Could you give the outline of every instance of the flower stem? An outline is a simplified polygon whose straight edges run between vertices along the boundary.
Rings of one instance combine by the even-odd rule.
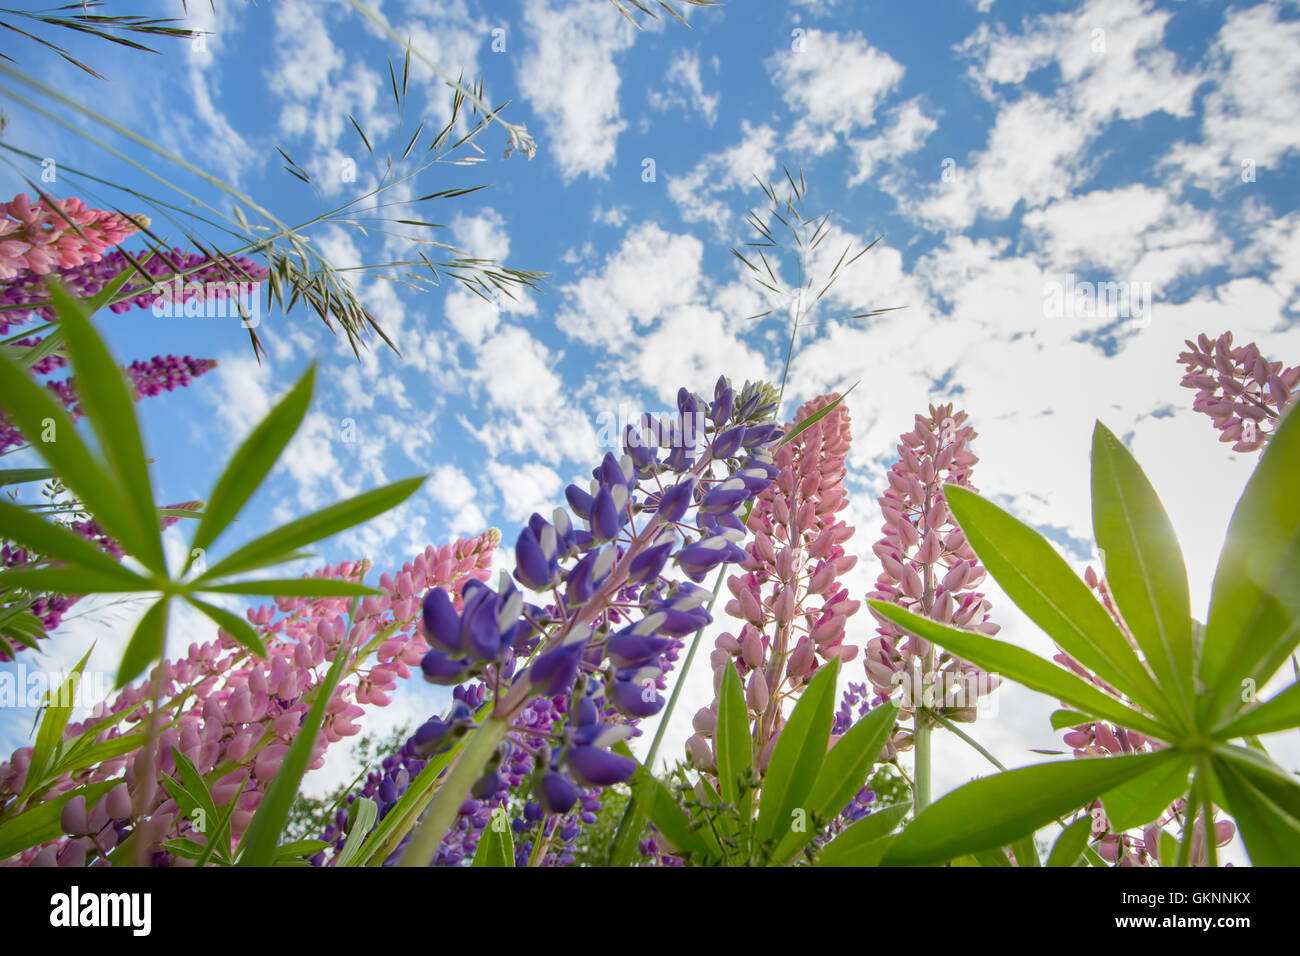
[[[472,733],[442,783],[425,817],[399,860],[399,866],[428,866],[437,852],[439,846],[455,820],[456,814],[477,780],[482,776],[489,759],[508,731],[510,723],[497,717],[489,717]]]

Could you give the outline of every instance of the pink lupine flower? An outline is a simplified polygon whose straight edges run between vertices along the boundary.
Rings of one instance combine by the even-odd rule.
[[[850,415],[842,403],[774,453],[774,466],[780,470],[775,482],[758,496],[747,522],[753,537],[738,573],[726,581],[732,596],[725,609],[734,618],[745,622],[738,634],[719,635],[711,659],[716,694],[727,666],[735,666],[745,682],[747,703],[754,720],[754,743],[760,769],[765,768],[783,725],[782,703],[808,682],[822,661],[854,659],[859,648],[845,643],[845,621],[861,607],[836,581],[858,561],[842,547],[855,530],[836,516],[849,504],[843,482],[851,432]],[[696,734],[687,744],[688,754],[695,763],[709,770],[716,762],[711,740],[716,719],[717,699],[695,717]],[[792,427],[834,402],[837,394],[812,399],[797,411]]]
[[[970,474],[978,459],[968,446],[977,434],[966,422],[967,415],[948,406],[930,406],[927,415],[916,415],[914,429],[901,435],[898,460],[887,474],[888,486],[879,503],[884,518],[883,537],[872,547],[883,568],[868,599],[886,601],[945,624],[995,635],[1000,627],[989,619],[990,602],[976,589],[986,574],[947,507],[942,489],[948,483],[971,489]],[[882,700],[903,687],[901,715],[913,717],[918,704],[937,710],[950,720],[967,722],[975,720],[977,699],[993,690],[1001,681],[971,664],[944,652],[936,657],[929,641],[907,634],[873,610],[880,627],[864,649],[864,670]],[[891,742],[896,751],[911,748],[911,733],[900,731]]]
[[[190,866],[191,860],[160,848],[168,840],[187,839],[200,844],[205,840],[163,786],[163,777],[176,774],[173,746],[186,756],[205,777],[218,808],[236,803],[231,818],[231,848],[235,848],[285,757],[329,665],[350,638],[352,642],[345,677],[327,704],[327,715],[313,748],[310,768],[319,768],[329,745],[357,733],[366,704],[383,706],[397,680],[406,678],[428,648],[419,628],[419,596],[434,586],[447,589],[458,606],[466,583],[487,578],[500,535],[495,529],[439,548],[429,547],[393,575],[383,574],[378,585],[381,594],[363,599],[349,631],[347,624],[349,598],[276,598],[274,607],[251,608],[246,615],[267,646],[267,659],[257,658],[222,630],[212,642],[192,643],[183,657],[159,663],[145,682],[125,688],[110,705],[101,705],[87,722],[69,724],[65,740],[103,723],[97,742],[114,739],[146,725],[154,697],[153,679],[161,682],[159,713],[168,719],[155,756],[139,748],[57,781],[32,799],[47,800],[87,783],[119,779],[123,782],[88,812],[94,838],[66,829],[63,837],[27,850],[11,863],[99,864],[128,829],[145,835],[155,863]],[[20,793],[31,762],[31,747],[18,749],[0,768],[0,803]],[[368,565],[348,562],[319,570],[314,576],[356,580]],[[81,826],[77,807],[66,821]],[[138,817],[131,808],[142,805],[147,809]]]
[[[130,217],[116,212],[88,208],[81,199],[47,200],[42,198],[32,203],[26,194],[20,194],[0,208],[0,281],[12,280],[22,274],[44,275],[61,268],[72,268],[87,262],[97,262],[105,251],[149,224],[145,217]]]
[[[1220,442],[1231,442],[1233,451],[1246,452],[1258,450],[1267,442],[1282,414],[1293,401],[1300,381],[1300,365],[1284,369],[1281,362],[1266,362],[1255,343],[1233,347],[1231,332],[1224,332],[1216,341],[1201,333],[1196,343],[1186,340],[1189,351],[1180,353],[1178,360],[1187,370],[1180,384],[1198,391],[1192,409],[1209,415],[1220,432]]]

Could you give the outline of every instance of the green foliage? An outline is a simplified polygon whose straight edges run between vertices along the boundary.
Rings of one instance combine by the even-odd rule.
[[[869,602],[881,615],[975,664],[1058,698],[1074,709],[1053,723],[1101,719],[1142,732],[1168,745],[1156,754],[1088,759],[1032,766],[976,781],[953,792],[917,816],[883,858],[885,864],[931,864],[988,851],[1026,837],[1053,819],[1100,798],[1116,829],[1150,823],[1176,798],[1185,796],[1190,820],[1220,804],[1233,816],[1253,862],[1265,865],[1300,859],[1300,785],[1259,750],[1252,735],[1300,727],[1300,695],[1294,684],[1264,703],[1254,702],[1254,691],[1272,679],[1300,641],[1300,500],[1293,491],[1300,468],[1300,415],[1284,416],[1234,512],[1217,571],[1203,640],[1191,615],[1183,559],[1167,516],[1144,473],[1125,447],[1099,422],[1094,435],[1092,481],[1094,532],[1107,557],[1107,582],[1138,647],[1134,648],[1089,591],[1041,536],[995,506],[963,488],[945,487],[948,503],[977,554],[1004,590],[1062,649],[1125,694],[1127,702],[1104,693],[1071,672],[1003,641],[942,625],[882,602]],[[1179,858],[1185,863],[1190,840],[1185,836]],[[1077,857],[1070,842],[1059,859]]]
[[[82,306],[52,281],[49,286],[95,448],[84,441],[63,409],[11,359],[0,355],[0,402],[26,436],[52,435],[52,440],[35,441],[31,446],[84,504],[100,526],[144,567],[140,573],[129,569],[59,525],[9,502],[0,502],[0,514],[10,539],[58,563],[44,567],[11,569],[0,573],[0,592],[83,594],[97,592],[157,594],[131,637],[118,669],[117,687],[125,686],[163,655],[170,604],[180,599],[195,607],[255,653],[266,654],[252,627],[243,619],[199,598],[200,593],[295,594],[302,596],[362,596],[376,592],[357,583],[316,577],[273,582],[242,576],[300,557],[302,548],[393,509],[415,491],[425,479],[413,478],[372,490],[261,535],[209,567],[205,549],[229,527],[281,454],[300,424],[310,399],[314,372],[310,369],[236,452],[211,492],[214,506],[198,522],[185,570],[179,575],[171,574],[164,561],[160,522],[153,496],[144,445],[126,380]]]

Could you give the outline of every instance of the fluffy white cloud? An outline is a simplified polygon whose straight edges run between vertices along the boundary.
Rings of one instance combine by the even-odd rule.
[[[777,134],[769,125],[753,125],[742,119],[742,137],[739,142],[721,151],[705,155],[687,174],[669,177],[668,193],[686,222],[709,221],[721,233],[725,233],[734,216],[732,208],[716,195],[735,189],[746,192],[758,189],[755,178],[768,180],[776,168],[775,151]]]
[[[701,71],[700,59],[697,53],[678,49],[671,62],[665,77],[666,85],[663,90],[650,90],[646,98],[652,108],[663,111],[676,106],[698,112],[711,127],[716,121],[721,94],[705,92]],[[716,74],[718,65],[715,57],[714,70]]]
[[[620,74],[614,57],[632,46],[637,30],[610,8],[606,0],[587,0],[557,5],[548,0],[527,0],[523,10],[530,43],[521,61],[517,76],[519,87],[544,122],[548,134],[547,152],[555,157],[566,182],[582,175],[602,177],[614,161],[617,139],[626,126],[619,107]]]
[[[435,468],[424,486],[430,496],[444,508],[447,516],[446,522],[450,531],[457,534],[476,533],[486,527],[486,519],[478,503],[478,488],[462,470],[451,464],[442,464]]]

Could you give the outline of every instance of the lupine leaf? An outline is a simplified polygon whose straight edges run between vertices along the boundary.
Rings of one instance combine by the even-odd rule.
[[[1091,836],[1092,822],[1090,816],[1084,816],[1070,825],[1061,833],[1053,847],[1046,864],[1048,868],[1067,867],[1074,867],[1083,857]]]
[[[1217,782],[1223,793],[1225,806],[1232,815],[1254,866],[1292,866],[1300,856],[1300,820],[1250,784],[1233,763],[1222,759],[1216,762],[1215,770]]]
[[[483,831],[470,867],[515,867],[515,858],[512,833],[503,808],[499,808]]]
[[[6,859],[31,847],[57,839],[64,835],[60,820],[63,807],[67,802],[77,796],[85,796],[86,806],[93,806],[101,797],[118,784],[120,780],[112,780],[87,785],[44,799],[0,825],[0,859]]]
[[[45,711],[38,729],[20,798],[24,798],[34,792],[36,787],[44,783],[49,768],[55,765],[60,755],[64,733],[73,708],[74,695],[90,653],[88,650],[69,675],[55,688],[50,688],[44,699]]]
[[[167,574],[147,462],[133,401],[124,373],[76,301],[57,282],[49,281],[51,302],[59,315],[68,353],[77,381],[79,401],[96,436],[102,453],[123,494],[125,509],[139,532],[137,548],[131,552],[146,567],[158,574]]]
[[[957,655],[976,664],[988,672],[998,674],[1066,702],[1092,715],[1161,740],[1169,740],[1174,736],[1169,730],[1082,680],[1074,674],[1017,646],[976,633],[958,630],[916,615],[894,605],[877,601],[867,601],[871,607],[900,626],[940,645]]]
[[[1036,765],[995,774],[958,788],[922,811],[891,846],[881,863],[893,866],[934,865],[964,854],[1002,847],[1034,831],[1124,782],[1170,759],[1165,753],[1074,760]]]
[[[241,644],[263,659],[267,659],[267,652],[264,644],[254,628],[246,619],[227,610],[203,601],[192,595],[186,595],[186,601],[213,621]]]
[[[1198,676],[1208,695],[1201,707],[1202,718],[1214,724],[1242,709],[1246,697],[1241,692],[1248,679],[1261,689],[1300,641],[1300,497],[1295,492],[1296,475],[1300,473],[1300,415],[1286,414],[1273,434],[1234,511],[1216,572]]]
[[[1190,724],[1193,672],[1190,599],[1184,559],[1171,523],[1152,486],[1128,449],[1099,421],[1094,432],[1092,455],[1092,508],[1095,538],[1105,554],[1106,581],[1117,602],[1121,614],[1144,654],[1167,698],[1175,700]]]
[[[1051,725],[1054,730],[1058,731],[1066,727],[1072,727],[1092,722],[1094,718],[1081,712],[1062,709],[1058,709],[1051,714]]]
[[[1300,682],[1283,690],[1269,700],[1241,713],[1231,722],[1215,731],[1216,736],[1229,739],[1288,730],[1300,727]]]
[[[0,500],[0,523],[5,529],[5,536],[48,559],[85,567],[105,575],[122,577],[143,586],[145,582],[87,540],[56,523],[45,520],[29,511],[6,500]]]
[[[91,454],[68,415],[50,393],[4,356],[0,354],[0,404],[12,418],[21,432],[32,439],[32,449],[48,462],[89,511],[106,533],[129,553],[140,551],[142,532],[132,515],[123,493],[109,470]],[[47,419],[54,430],[55,441],[40,441]]]
[[[314,364],[253,430],[235,452],[215,485],[192,543],[192,548],[205,549],[226,529],[261,484],[300,426],[309,405],[313,389],[315,369]]]
[[[58,477],[58,471],[48,468],[18,468],[0,470],[0,486],[53,479]]]
[[[834,696],[838,671],[838,661],[822,667],[803,691],[778,739],[765,774],[754,837],[761,843],[773,838],[778,828],[788,830],[795,810],[803,810],[807,829],[809,813],[805,798],[816,779],[826,757],[834,714]]]
[[[168,619],[169,599],[163,598],[154,604],[144,613],[127,645],[120,663],[115,688],[120,689],[140,675],[152,662],[161,656],[164,650]]]
[[[216,584],[203,584],[202,591],[210,593],[227,593],[245,595],[259,595],[291,597],[364,597],[381,593],[376,589],[345,580],[310,576],[301,578],[279,579],[247,579],[230,583]]]
[[[291,522],[248,543],[215,565],[193,582],[198,591],[208,582],[273,562],[276,558],[366,521],[395,507],[411,495],[425,480],[424,475],[403,480],[371,490]]]
[[[1114,831],[1119,832],[1149,823],[1160,817],[1174,801],[1187,794],[1193,761],[1191,757],[1179,754],[1161,766],[1157,766],[1101,795],[1104,809]]]
[[[360,797],[352,803],[351,818],[346,841],[335,862],[335,867],[346,867],[357,854],[374,825],[378,815],[378,805],[370,798]]]
[[[284,760],[269,787],[240,843],[239,866],[267,866],[273,859],[293,801],[307,767],[328,706],[340,682],[353,650],[350,636],[338,650],[324,681],[320,686],[308,714],[304,718]],[[351,630],[351,615],[347,624]],[[358,602],[354,599],[353,612]]]
[[[80,566],[61,565],[42,567],[17,567],[0,572],[0,587],[20,587],[31,592],[48,592],[69,595],[77,595],[97,593],[128,593],[152,590],[157,586],[120,567],[113,573],[96,569],[92,570]]]
[[[744,691],[736,669],[730,666],[725,668],[719,695],[719,711],[715,737],[720,795],[725,802],[740,808],[742,821],[748,816],[749,801],[747,791],[742,805],[742,779],[752,767],[752,752]]]
[[[827,819],[840,812],[863,786],[895,725],[899,708],[897,702],[890,701],[881,705],[855,724],[835,743],[827,754],[805,800],[811,818]],[[810,830],[804,834],[788,832],[779,843],[772,857],[779,862],[788,862],[816,835]]]
[[[891,834],[895,826],[904,819],[911,808],[911,804],[899,804],[892,807],[876,810],[866,817],[852,824],[818,853],[815,862],[818,867],[841,866],[876,866],[890,846]]]
[[[1073,658],[1129,697],[1151,709],[1165,699],[1105,609],[1047,540],[1037,532],[968,489],[945,484],[944,496],[961,530],[984,565],[1017,606]]]

